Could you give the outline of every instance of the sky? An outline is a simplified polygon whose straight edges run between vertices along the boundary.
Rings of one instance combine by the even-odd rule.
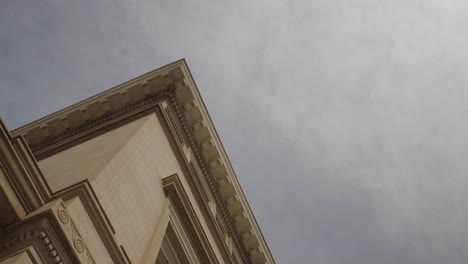
[[[41,1],[7,0],[0,3],[0,117],[12,129],[181,58],[186,58],[212,118],[260,226],[277,263],[352,264],[413,264],[468,263],[468,207],[466,200],[468,193],[468,140],[466,119],[468,115],[468,1],[405,0],[209,1],[171,1],[87,0],[77,1],[45,0]]]

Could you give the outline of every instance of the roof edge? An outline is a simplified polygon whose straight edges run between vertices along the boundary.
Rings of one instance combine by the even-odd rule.
[[[128,81],[32,122],[11,131],[11,136],[23,136],[30,146],[46,141],[53,137],[57,138],[71,128],[85,124],[91,119],[105,115],[112,109],[116,110],[128,104],[145,98],[149,95],[155,95],[171,85],[175,90],[175,94],[181,103],[190,124],[198,141],[204,150],[205,156],[211,171],[217,180],[221,192],[229,207],[236,206],[236,211],[229,209],[244,243],[250,254],[253,263],[275,263],[272,255],[236,175],[229,159],[190,70],[187,61],[183,58]]]

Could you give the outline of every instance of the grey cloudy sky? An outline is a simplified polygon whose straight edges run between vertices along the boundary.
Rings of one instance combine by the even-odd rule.
[[[26,123],[180,58],[186,58],[264,234],[278,263],[419,264],[468,263],[468,209],[466,201],[468,188],[468,140],[466,119],[468,115],[468,2],[464,0],[378,0],[238,1],[164,1],[92,0],[72,1],[50,0],[36,1],[8,0],[0,2],[0,115],[10,129]]]

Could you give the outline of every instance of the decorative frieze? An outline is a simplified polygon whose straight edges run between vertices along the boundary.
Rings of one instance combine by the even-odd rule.
[[[64,205],[62,201],[57,207],[56,212],[56,216],[62,224],[62,228],[66,236],[71,243],[78,257],[81,261],[83,263],[96,264],[91,254],[79,232],[79,231],[75,224],[71,218]]]
[[[70,245],[67,241],[66,235],[61,227],[56,225],[64,221],[69,221],[68,224],[72,223],[69,218],[60,218],[56,221],[53,220],[54,216],[53,210],[49,209],[28,217],[27,221],[24,221],[8,226],[0,236],[0,259],[6,256],[16,255],[19,252],[34,250],[35,254],[28,254],[34,258],[34,263],[54,263],[58,264],[65,263],[95,263],[92,258],[83,262],[71,251]],[[63,217],[62,213],[59,214]]]
[[[87,107],[85,107],[79,110],[81,115],[81,118],[85,121],[89,120],[90,119],[90,115]]]
[[[110,111],[109,102],[108,104],[108,99],[106,98],[103,99],[98,102],[100,103],[104,113]]]
[[[205,140],[205,141],[201,143],[202,148],[204,151],[207,150],[211,149],[216,146],[215,145],[214,141],[212,139],[209,139]]]
[[[68,121],[68,117],[67,116],[63,116],[58,119],[60,120],[63,130],[66,130],[70,128],[70,125]]]
[[[41,133],[44,138],[45,138],[49,137],[50,133],[49,135],[49,129],[47,124],[43,124],[45,125],[40,126]]]
[[[69,216],[67,212],[63,206],[60,206],[57,210],[57,215],[59,220],[64,224],[68,224],[69,220]]]

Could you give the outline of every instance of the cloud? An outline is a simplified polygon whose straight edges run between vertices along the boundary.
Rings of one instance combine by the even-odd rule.
[[[468,245],[465,220],[468,214],[465,203],[468,183],[464,157],[468,155],[464,118],[468,114],[466,82],[467,8],[465,1],[315,1],[207,1],[203,2],[167,1],[150,2],[106,1],[84,1],[71,3],[10,1],[3,3],[0,13],[0,77],[2,81],[0,111],[11,129],[179,58],[186,57],[239,177],[278,263],[467,263],[468,254],[463,251]]]

